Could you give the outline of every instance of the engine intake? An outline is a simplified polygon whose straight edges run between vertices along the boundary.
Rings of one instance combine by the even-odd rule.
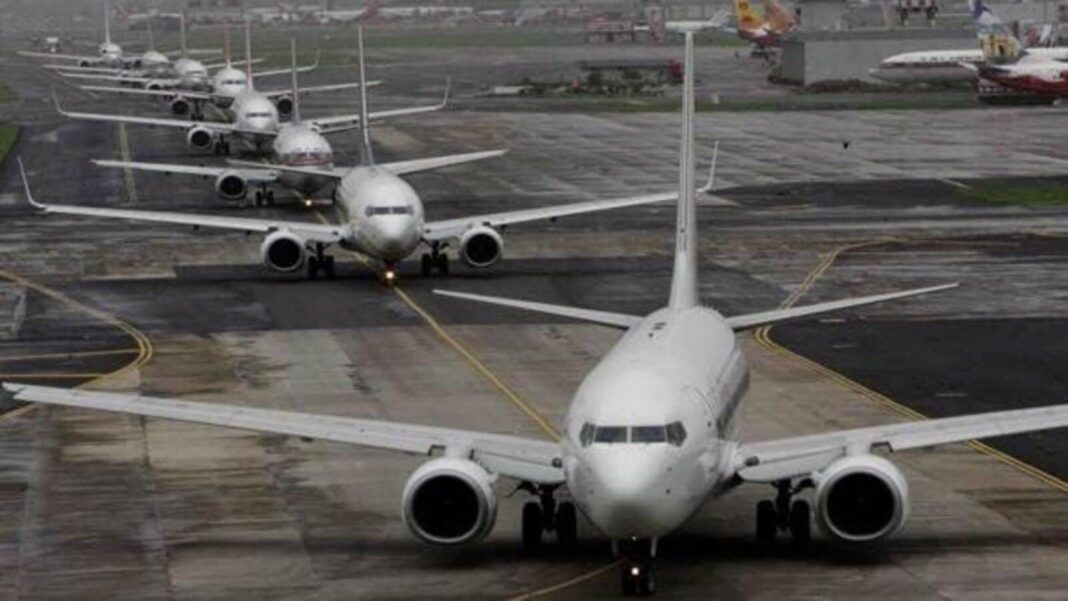
[[[907,482],[897,467],[885,459],[872,455],[860,455],[840,459],[833,463],[817,477],[816,501],[818,522],[822,530],[831,537],[844,542],[869,542],[889,536],[898,530],[907,519],[909,502]]]
[[[190,129],[187,135],[187,142],[190,147],[197,150],[205,150],[211,148],[216,140],[216,135],[206,128],[198,126]]]
[[[179,96],[171,100],[170,107],[173,114],[181,116],[187,115],[190,111],[190,102],[185,98]]]
[[[494,229],[484,226],[478,226],[465,231],[460,240],[460,257],[463,262],[470,267],[482,268],[491,266],[501,259],[503,252],[503,242],[499,233]]]
[[[293,113],[294,107],[294,100],[288,96],[283,96],[285,97],[278,98],[276,102],[276,107],[280,115],[288,117]]]
[[[246,197],[248,190],[247,180],[236,171],[229,170],[222,173],[216,178],[215,187],[218,196],[223,199],[233,201],[241,200]]]
[[[290,231],[276,231],[267,236],[261,246],[261,259],[266,266],[274,271],[287,272],[297,271],[304,263],[306,258],[305,241]]]
[[[402,510],[405,523],[415,536],[429,544],[449,546],[475,542],[485,537],[492,529],[495,523],[497,510],[496,498],[491,486],[493,479],[481,466],[469,460],[445,457],[432,460],[420,467],[408,480],[402,498]]]

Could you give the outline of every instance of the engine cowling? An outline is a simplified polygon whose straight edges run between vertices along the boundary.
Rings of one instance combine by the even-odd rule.
[[[892,535],[906,522],[909,510],[909,501],[907,481],[895,465],[883,458],[872,455],[859,455],[838,459],[816,477],[816,507],[817,521],[822,531],[831,537],[843,542],[857,543],[874,541]]]
[[[266,266],[274,271],[289,272],[295,271],[303,265],[306,259],[306,248],[305,241],[290,231],[276,231],[267,236],[261,246],[261,259]]]
[[[231,170],[227,170],[218,175],[215,182],[216,195],[225,200],[235,201],[244,199],[246,197],[248,190],[247,180],[239,173]]]
[[[177,96],[170,101],[170,108],[173,114],[181,116],[187,115],[190,110],[190,103],[185,97]]]
[[[294,108],[294,102],[292,98],[288,96],[284,96],[276,100],[276,105],[279,115],[286,117],[290,116],[293,112]]]
[[[478,226],[467,230],[460,238],[460,257],[463,262],[470,267],[482,268],[491,266],[501,259],[503,252],[503,241],[499,233],[494,229],[484,226]]]
[[[492,487],[493,478],[478,464],[465,459],[443,457],[429,461],[415,471],[406,484],[402,498],[402,510],[404,522],[417,538],[429,544],[451,546],[475,542],[485,537],[494,527],[497,510],[497,502]]]
[[[205,150],[210,149],[217,139],[214,133],[204,127],[198,126],[190,129],[187,135],[187,144],[192,148],[198,150]]]

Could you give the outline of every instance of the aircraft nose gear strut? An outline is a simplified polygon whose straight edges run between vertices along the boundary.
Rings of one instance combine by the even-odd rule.
[[[657,543],[656,539],[627,539],[614,542],[613,549],[624,559],[621,563],[621,581],[622,591],[625,596],[648,596],[654,594],[656,590],[656,582],[654,565]]]

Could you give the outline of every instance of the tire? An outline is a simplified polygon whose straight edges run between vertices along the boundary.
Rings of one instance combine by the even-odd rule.
[[[544,530],[544,521],[540,505],[536,502],[528,502],[523,505],[522,520],[522,541],[524,549],[530,552],[538,551],[541,547],[543,530]]]
[[[318,275],[319,267],[319,260],[315,257],[309,257],[307,261],[307,276],[309,280],[313,280],[317,279]]]
[[[557,512],[556,527],[557,541],[561,547],[568,548],[573,548],[577,541],[577,512],[574,504],[570,502],[565,502],[560,504]]]
[[[441,275],[446,276],[449,274],[449,259],[447,255],[443,253],[438,255],[436,262],[436,266],[438,271]]]
[[[255,192],[254,199],[254,204],[257,208],[263,206],[264,202],[264,193],[259,190]]]
[[[777,532],[777,519],[775,507],[773,502],[769,500],[762,500],[757,504],[756,521],[756,541],[759,546],[766,548],[770,548],[774,543]]]
[[[637,580],[630,574],[631,566],[630,564],[624,564],[621,571],[621,590],[623,595],[629,597],[635,596],[637,593]]]
[[[424,253],[421,258],[421,273],[423,277],[428,277],[431,275],[433,268],[433,261],[430,255],[426,253]]]
[[[804,549],[808,546],[811,540],[811,511],[809,503],[803,500],[799,500],[794,502],[791,508],[789,519],[789,528],[792,538],[792,547],[796,550]]]
[[[269,206],[274,206],[275,202],[275,196],[273,190],[268,190],[265,195],[266,199],[266,204]]]
[[[324,265],[323,265],[326,278],[329,279],[335,279],[336,274],[335,269],[335,258],[332,256],[325,256],[324,259]]]

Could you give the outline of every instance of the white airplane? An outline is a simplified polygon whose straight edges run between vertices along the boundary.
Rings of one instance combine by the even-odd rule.
[[[306,265],[309,278],[316,278],[322,269],[328,278],[333,276],[334,258],[324,254],[326,247],[334,244],[369,256],[383,267],[385,280],[393,281],[395,264],[425,245],[431,250],[422,256],[422,273],[427,276],[435,269],[444,274],[448,272],[448,257],[443,251],[448,245],[456,245],[461,259],[470,267],[483,268],[497,263],[502,256],[503,244],[499,229],[508,225],[672,200],[677,196],[674,192],[586,202],[437,221],[425,221],[423,203],[417,193],[399,175],[485,158],[500,152],[476,153],[375,165],[370,142],[370,119],[435,110],[441,106],[368,113],[366,87],[360,87],[360,112],[354,119],[361,132],[362,165],[352,168],[269,165],[271,170],[296,176],[325,178],[335,182],[334,200],[343,221],[339,225],[147,211],[137,211],[65,205],[45,205],[30,199],[33,206],[45,212],[174,224],[262,233],[261,257],[267,268],[282,272],[293,272]],[[361,28],[358,37],[360,81],[366,81]],[[263,164],[232,161],[233,165],[263,169]],[[320,119],[308,122],[312,129],[324,129]]]
[[[296,59],[296,40],[291,42],[292,63],[291,74],[292,79],[293,119],[282,127],[272,143],[272,158],[275,164],[251,164],[223,167],[107,160],[93,160],[94,164],[102,167],[128,169],[213,178],[216,195],[226,201],[244,202],[252,186],[258,187],[254,196],[255,205],[274,205],[274,192],[269,188],[273,184],[280,184],[298,193],[309,206],[311,197],[337,181],[336,177],[281,170],[274,168],[315,169],[345,173],[349,168],[335,168],[332,146],[315,128],[308,126],[302,119],[299,101],[298,69]],[[442,168],[503,155],[507,150],[495,150],[383,165],[398,176]],[[403,112],[371,113],[370,119],[423,112],[423,106]]]
[[[110,26],[111,19],[110,2],[104,2],[104,12],[105,40],[98,45],[98,55],[77,55],[48,52],[18,51],[18,55],[34,58],[44,58],[53,60],[70,61],[81,67],[95,67],[117,69],[138,69],[157,66],[161,63],[170,63],[169,59],[160,53],[151,50],[139,56],[129,56],[125,55],[122,47],[112,41]]]
[[[97,85],[79,86],[84,90],[98,92],[145,96],[167,100],[172,113],[181,116],[189,114],[195,120],[204,120],[203,108],[206,104],[222,109],[228,109],[236,97],[246,90],[250,78],[261,78],[289,73],[292,69],[282,69],[254,72],[250,69],[245,71],[235,68],[235,64],[250,65],[262,61],[249,56],[238,63],[231,62],[229,48],[229,33],[227,32],[225,43],[226,60],[221,64],[207,66],[186,56],[176,61],[170,77],[147,76],[143,77],[132,77],[128,74],[60,73],[68,77],[113,81],[122,84],[136,84],[138,88]],[[261,92],[273,100],[280,115],[289,117],[294,106],[290,89]],[[335,91],[354,88],[357,84],[353,83],[303,87],[300,93]],[[318,53],[314,64],[298,68],[299,73],[318,69],[319,57]],[[208,70],[220,68],[214,75],[209,77]],[[183,32],[182,45],[184,54],[186,45]],[[368,85],[377,85],[381,82],[372,82]]]
[[[886,58],[876,67],[869,70],[869,75],[883,81],[893,83],[913,83],[961,81],[971,81],[977,77],[976,69],[969,66],[981,64],[984,60],[983,51],[977,48],[965,50],[918,51],[903,53]],[[1042,47],[1027,49],[1028,55],[1047,61],[1068,62],[1068,47]]]
[[[246,35],[246,73],[241,77],[234,76],[235,69],[225,69],[216,74],[216,86],[208,97],[219,107],[225,106],[230,122],[191,121],[115,114],[106,114],[65,111],[54,97],[57,112],[72,119],[166,127],[185,130],[187,143],[194,151],[213,149],[216,154],[230,154],[231,141],[235,139],[243,143],[247,151],[262,155],[270,154],[274,142],[283,130],[276,102],[285,106],[284,110],[292,111],[292,90],[288,89],[260,92],[255,89],[251,60],[251,38]],[[323,135],[355,129],[359,114],[343,114],[307,120],[303,125]],[[374,119],[430,112],[444,109],[448,99],[448,85],[442,103],[429,106],[383,111],[369,115]],[[329,91],[359,87],[358,82],[300,88],[301,93]],[[192,94],[184,94],[185,99]]]
[[[553,441],[451,428],[9,383],[0,387],[4,401],[36,402],[228,427],[431,456],[408,480],[401,497],[402,520],[417,538],[432,545],[455,546],[477,542],[494,528],[498,502],[492,484],[504,477],[537,498],[523,507],[522,540],[529,547],[539,547],[545,532],[554,532],[560,543],[574,543],[578,510],[613,543],[614,552],[623,555],[622,580],[624,593],[650,594],[655,588],[653,565],[658,540],[683,526],[708,500],[747,483],[773,485],[778,497],[758,503],[756,523],[759,540],[768,544],[784,529],[802,543],[810,536],[812,508],[807,501],[792,498],[813,488],[816,522],[830,538],[855,544],[872,543],[893,533],[907,521],[909,498],[905,476],[877,450],[894,452],[970,440],[1068,426],[1068,404],[843,430],[760,442],[737,442],[735,413],[748,387],[748,369],[735,335],[739,331],[949,288],[942,286],[727,317],[699,303],[697,275],[698,248],[693,146],[694,110],[692,32],[686,36],[686,65],[675,260],[668,305],[645,317],[457,293],[445,294],[625,329],[622,339],[581,382],[565,418],[563,438]],[[555,496],[563,486],[574,501],[556,502]]]

